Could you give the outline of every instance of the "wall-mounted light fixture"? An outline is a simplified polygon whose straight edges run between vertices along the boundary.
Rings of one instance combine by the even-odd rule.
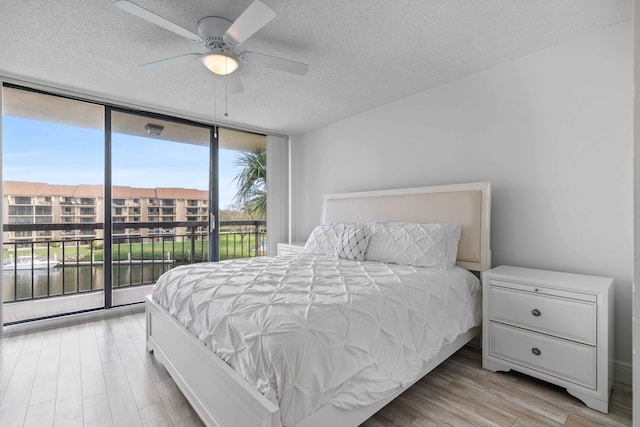
[[[160,135],[164,128],[163,126],[149,123],[145,125],[146,132],[147,130],[148,135],[156,137]]]

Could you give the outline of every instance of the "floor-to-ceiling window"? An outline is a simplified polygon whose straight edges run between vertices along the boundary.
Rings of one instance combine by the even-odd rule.
[[[140,301],[150,292],[150,287],[164,271],[179,265],[210,260],[209,245],[210,235],[216,230],[209,227],[210,191],[215,179],[210,178],[211,165],[215,162],[215,151],[211,145],[215,137],[213,128],[137,113],[113,111],[111,115],[111,201],[113,306]]]
[[[265,211],[258,206],[266,189],[266,137],[159,115],[121,109],[113,106],[60,96],[5,84],[2,88],[2,121],[3,223],[2,323],[9,324],[142,301],[159,275],[171,268],[186,263],[265,255],[266,231]],[[258,173],[255,178],[245,182],[245,196],[238,197],[243,175]]]
[[[2,293],[4,305],[4,322],[9,323],[102,307],[104,306],[104,283],[101,267],[104,237],[102,224],[104,163],[104,107],[100,105],[4,86],[2,100],[3,212]]]
[[[266,136],[222,128],[219,132],[219,195],[220,217],[220,259],[225,259],[266,255]]]

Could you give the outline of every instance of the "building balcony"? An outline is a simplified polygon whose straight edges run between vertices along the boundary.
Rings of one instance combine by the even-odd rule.
[[[12,236],[9,238],[13,241],[18,242],[30,241],[34,238],[31,236]]]

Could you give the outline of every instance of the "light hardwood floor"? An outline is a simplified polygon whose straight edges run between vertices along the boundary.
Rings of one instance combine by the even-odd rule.
[[[0,426],[202,426],[200,420],[162,366],[145,350],[144,315],[140,313],[10,337],[0,338]],[[605,415],[590,409],[558,387],[515,373],[492,373],[481,368],[481,354],[477,344],[472,342],[363,424],[368,427],[391,426],[553,426],[557,425],[586,426],[631,425],[631,388],[617,383],[611,396],[610,415]]]

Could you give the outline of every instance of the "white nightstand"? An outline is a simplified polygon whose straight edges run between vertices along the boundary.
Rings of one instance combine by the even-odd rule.
[[[492,371],[508,371],[512,369],[561,386],[591,408],[607,413],[612,380],[613,342],[613,279],[608,278],[512,267],[502,266],[483,272],[483,367]]]
[[[299,254],[302,250],[304,246],[305,242],[294,242],[290,243],[277,243],[277,256],[290,255]]]

